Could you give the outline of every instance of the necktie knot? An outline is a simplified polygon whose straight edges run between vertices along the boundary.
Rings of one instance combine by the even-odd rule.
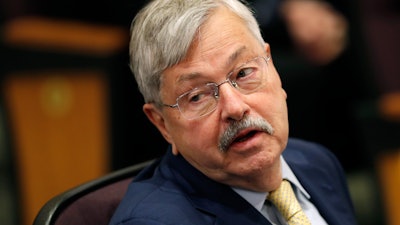
[[[311,225],[308,219],[297,200],[290,183],[286,180],[283,180],[280,186],[275,190],[269,193],[268,200],[272,202],[282,215],[288,223],[290,225]]]

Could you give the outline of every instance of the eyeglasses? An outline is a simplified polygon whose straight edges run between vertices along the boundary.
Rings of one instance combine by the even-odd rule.
[[[250,94],[255,92],[265,85],[268,72],[268,62],[270,57],[259,56],[248,61],[228,74],[227,79],[219,84],[215,83],[208,83],[202,86],[197,87],[177,97],[175,105],[163,104],[161,105],[173,108],[178,108],[180,112],[186,119],[190,120],[199,118],[209,114],[215,110],[217,106],[219,97],[219,87],[223,84],[228,83],[243,94]]]

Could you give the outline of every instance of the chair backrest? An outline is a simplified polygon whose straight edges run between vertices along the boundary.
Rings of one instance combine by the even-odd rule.
[[[152,163],[155,160],[151,160],[121,169],[94,180],[88,182],[71,189],[52,198],[42,207],[35,219],[33,225],[107,225],[116,208],[121,200],[129,184],[135,175],[139,173],[144,167]]]

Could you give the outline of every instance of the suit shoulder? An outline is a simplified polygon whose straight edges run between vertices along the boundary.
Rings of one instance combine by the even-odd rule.
[[[316,142],[314,142],[302,139],[296,138],[289,138],[285,151],[286,154],[293,154],[300,153],[310,155],[314,155],[321,156],[326,155],[330,157],[335,157],[332,151],[323,145]]]
[[[110,225],[115,225],[148,224],[196,224],[191,220],[197,216],[195,209],[191,204],[186,195],[176,185],[169,181],[156,176],[152,178],[148,179],[134,181],[130,184],[126,193],[123,199],[120,203],[112,218]]]
[[[289,140],[285,150],[284,149],[283,155],[286,160],[290,162],[295,162],[293,161],[300,162],[313,163],[317,165],[321,164],[325,164],[326,166],[330,165],[334,167],[342,169],[342,167],[337,157],[331,150],[324,146],[318,143],[306,140],[295,138],[289,138]]]

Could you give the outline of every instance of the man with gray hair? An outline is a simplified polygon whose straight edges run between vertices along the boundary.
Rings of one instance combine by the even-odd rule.
[[[279,75],[273,64],[270,46],[263,40],[257,22],[246,3],[236,0],[152,0],[137,14],[132,24],[130,48],[131,68],[145,101],[143,110],[147,117],[157,128],[170,145],[165,155],[140,173],[130,185],[125,196],[113,216],[110,225],[152,225],[171,224],[194,225],[215,224],[238,225],[261,224],[315,224],[348,225],[357,224],[342,167],[333,154],[321,145],[289,137],[286,97]]]

